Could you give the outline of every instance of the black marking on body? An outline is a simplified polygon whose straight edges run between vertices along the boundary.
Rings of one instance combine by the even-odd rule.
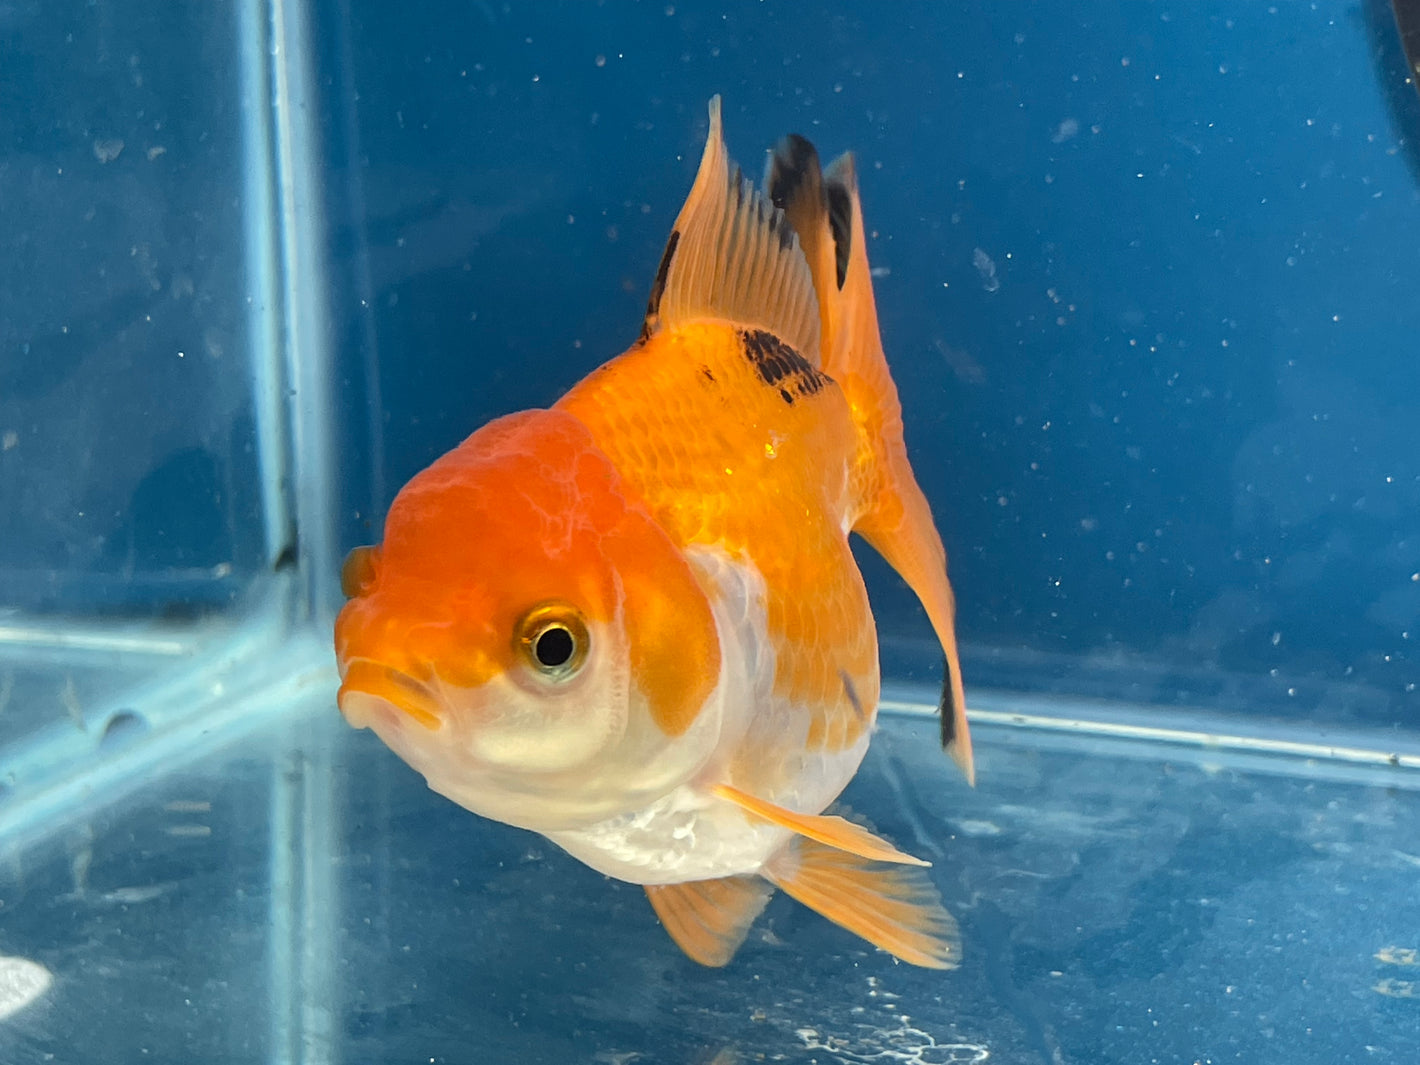
[[[955,704],[953,695],[952,676],[950,661],[944,657],[942,694],[939,706],[941,744],[944,749],[948,748],[956,738],[955,729]]]
[[[660,303],[667,283],[669,271],[677,249],[680,238],[680,230],[673,230],[669,238],[658,267],[657,273],[650,293],[640,338],[643,342],[650,337],[658,325]]]
[[[839,669],[839,674],[844,686],[845,692],[856,715],[860,722],[867,723],[868,719],[867,712],[863,705],[852,680],[846,670]]]
[[[739,330],[739,336],[745,353],[766,385],[777,387],[786,403],[792,404],[797,396],[815,395],[831,382],[830,378],[817,369],[801,354],[772,333],[762,330]]]
[[[708,366],[701,366],[701,373],[705,378],[708,381],[713,384],[717,383],[716,379],[711,370]]]

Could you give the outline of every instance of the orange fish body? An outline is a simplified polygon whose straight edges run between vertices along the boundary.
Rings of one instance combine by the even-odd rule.
[[[888,559],[921,597],[946,652],[942,740],[971,779],[971,759],[943,548],[905,455],[899,405],[879,340],[852,160],[846,156],[823,173],[808,141],[788,137],[771,160],[767,200],[732,170],[721,139],[718,97],[697,179],[666,246],[639,342],[578,384],[550,410],[521,412],[490,423],[414,478],[391,505],[382,546],[351,552],[342,580],[350,599],[336,623],[341,709],[352,725],[371,727],[439,792],[480,814],[539,832],[604,874],[644,885],[662,924],[693,959],[713,965],[728,963],[775,886],[905,961],[936,967],[954,966],[960,952],[954,925],[917,861],[855,824],[823,813],[854,775],[868,745],[880,693],[875,622],[847,537],[858,531]]]

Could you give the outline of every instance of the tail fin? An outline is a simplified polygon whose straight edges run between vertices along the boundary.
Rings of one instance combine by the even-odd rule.
[[[897,390],[889,372],[880,337],[853,156],[844,154],[822,174],[815,148],[803,137],[791,136],[781,142],[770,161],[765,185],[772,201],[781,208],[799,236],[819,297],[824,370],[842,386],[858,423],[860,445],[853,481],[861,510],[853,528],[871,544],[909,584],[925,608],[946,656],[940,712],[942,744],[974,785],[974,767],[954,624],[955,600],[946,572],[946,555],[928,503],[916,481],[907,456]]]

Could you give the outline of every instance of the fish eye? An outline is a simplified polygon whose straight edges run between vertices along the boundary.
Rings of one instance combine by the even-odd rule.
[[[552,625],[545,629],[537,636],[533,646],[534,654],[540,665],[549,669],[563,667],[570,661],[575,651],[575,642],[569,630],[559,625]]]
[[[522,660],[539,676],[547,680],[560,681],[569,679],[579,671],[586,659],[589,648],[589,635],[586,625],[579,612],[566,604],[548,604],[533,608],[518,623],[515,641]]]

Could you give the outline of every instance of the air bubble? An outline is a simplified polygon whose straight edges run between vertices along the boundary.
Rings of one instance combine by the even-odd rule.
[[[100,751],[110,751],[123,746],[147,732],[148,724],[145,718],[135,711],[125,709],[112,714],[105,725],[99,743]]]

